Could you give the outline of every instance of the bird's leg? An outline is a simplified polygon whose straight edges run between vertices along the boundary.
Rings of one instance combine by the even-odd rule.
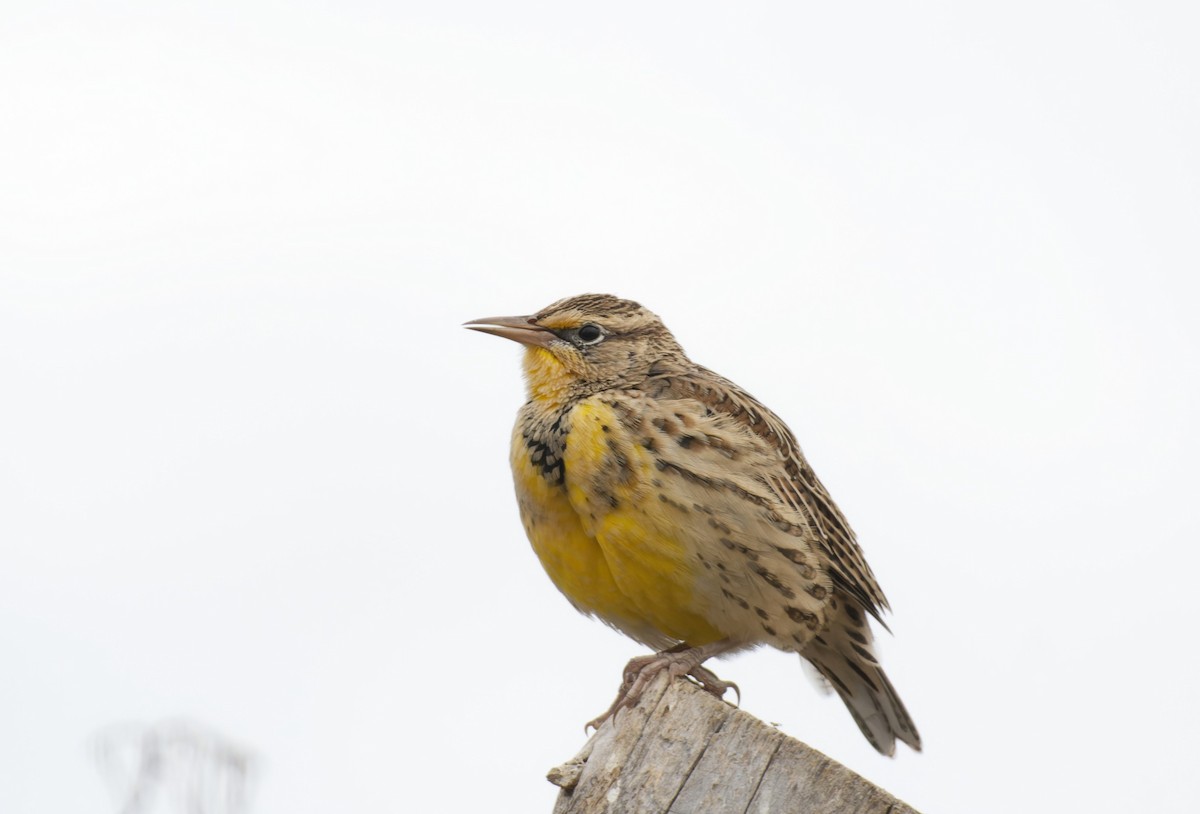
[[[733,649],[736,645],[727,639],[696,647],[682,643],[652,655],[633,658],[626,666],[623,673],[623,680],[616,699],[604,713],[585,726],[597,729],[621,709],[635,706],[645,690],[660,672],[666,670],[672,679],[684,676],[690,676],[704,689],[720,699],[727,689],[734,689],[740,702],[740,691],[734,683],[720,680],[713,672],[701,666],[706,659]]]

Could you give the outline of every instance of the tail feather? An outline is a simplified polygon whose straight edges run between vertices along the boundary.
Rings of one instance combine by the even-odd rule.
[[[852,609],[839,614],[817,640],[806,646],[802,654],[836,690],[865,737],[877,751],[888,756],[893,756],[897,738],[920,752],[921,741],[915,725],[891,683],[872,652],[870,631],[860,615]]]

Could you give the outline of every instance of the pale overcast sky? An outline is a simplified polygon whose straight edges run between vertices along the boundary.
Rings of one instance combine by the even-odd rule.
[[[87,746],[105,726],[190,719],[255,755],[253,814],[353,811],[551,811],[555,792],[542,775],[583,745],[582,724],[607,706],[636,644],[575,613],[542,573],[518,521],[506,459],[511,421],[523,397],[516,346],[459,328],[467,318],[531,312],[564,295],[600,290],[639,300],[660,314],[694,358],[740,383],[785,417],[852,524],[895,610],[882,658],[920,728],[927,751],[885,760],[868,746],[838,700],[817,693],[793,656],[757,650],[713,666],[741,686],[743,706],[928,812],[1192,811],[1197,702],[1198,445],[1200,134],[1196,5],[1179,2],[930,4],[703,3],[59,2],[7,3],[0,32],[0,613],[0,811],[10,814],[115,810]]]

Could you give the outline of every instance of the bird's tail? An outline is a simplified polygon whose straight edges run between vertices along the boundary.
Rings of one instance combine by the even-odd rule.
[[[887,756],[894,755],[896,739],[901,740],[918,752],[921,748],[921,741],[915,725],[872,651],[870,630],[858,609],[846,608],[836,616],[818,638],[806,646],[802,654],[838,693],[865,737],[877,751]]]

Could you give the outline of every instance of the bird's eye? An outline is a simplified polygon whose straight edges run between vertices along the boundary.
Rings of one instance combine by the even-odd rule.
[[[603,337],[603,332],[596,324],[588,323],[582,326],[578,331],[579,339],[586,344],[594,344],[600,341]]]

